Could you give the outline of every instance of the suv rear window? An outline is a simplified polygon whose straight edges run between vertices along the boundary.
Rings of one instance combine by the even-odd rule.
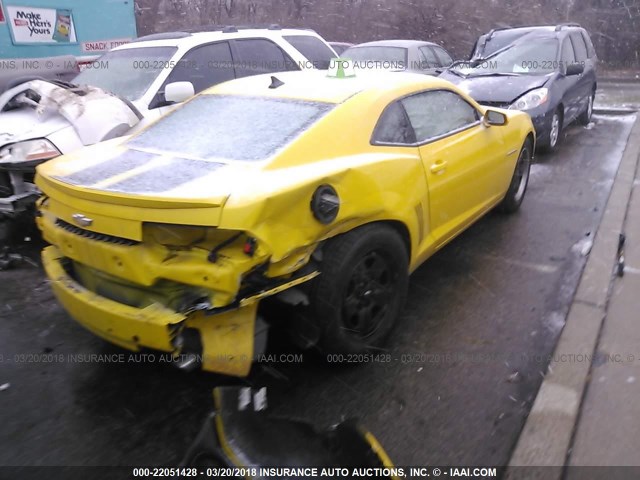
[[[286,146],[331,110],[334,104],[286,99],[243,96],[215,95],[202,95],[178,108],[129,141],[130,147],[149,148],[191,158],[214,160],[228,160],[257,161],[267,159]]]
[[[350,48],[343,53],[342,57],[347,58],[354,61],[355,65],[361,68],[377,68],[406,69],[408,64],[408,49],[403,47],[385,46],[366,46],[360,47],[356,46]]]
[[[330,64],[331,59],[335,57],[335,54],[319,39],[315,37],[307,35],[291,35],[282,37],[287,41],[307,59],[312,63],[314,68],[324,70],[328,69]]]

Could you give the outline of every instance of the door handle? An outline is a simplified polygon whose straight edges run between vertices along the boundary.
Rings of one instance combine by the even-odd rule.
[[[434,174],[438,174],[443,173],[447,166],[447,161],[442,160],[438,160],[430,167],[430,171]]]

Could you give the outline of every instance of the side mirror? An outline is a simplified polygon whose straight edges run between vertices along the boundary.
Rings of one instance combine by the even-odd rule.
[[[506,115],[500,112],[493,110],[487,110],[483,118],[484,125],[489,126],[502,126],[507,124],[508,120]]]
[[[571,76],[580,75],[584,73],[584,65],[580,63],[573,63],[566,66],[566,76]]]
[[[194,87],[192,83],[187,81],[180,81],[167,84],[164,90],[164,96],[167,103],[180,103],[186,100],[195,95],[195,91]]]

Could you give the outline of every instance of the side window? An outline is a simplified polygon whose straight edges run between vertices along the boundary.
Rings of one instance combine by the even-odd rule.
[[[196,47],[187,52],[177,64],[166,80],[165,85],[169,83],[180,81],[190,81],[194,86],[195,92],[197,93],[213,85],[229,80],[234,79],[234,73],[232,59],[228,41]]]
[[[235,58],[236,74],[238,78],[259,74],[285,71],[298,69],[294,61],[277,45],[271,41],[264,39],[248,39],[234,41],[235,50],[234,54]]]
[[[432,49],[428,47],[419,47],[421,62],[420,68],[422,69],[435,68],[440,66],[440,63]]]
[[[591,40],[587,33],[584,31],[582,31],[581,34],[585,43],[587,46],[588,58],[592,58],[596,56],[596,53]]]
[[[576,57],[575,59],[574,49],[571,42],[570,42],[569,38],[565,38],[562,47],[562,61],[564,65],[568,65],[574,63],[575,63]]]
[[[588,56],[587,52],[587,48],[582,35],[578,32],[572,32],[570,36],[575,52],[577,61],[582,62],[586,61]]]
[[[453,58],[442,48],[437,46],[433,46],[435,47],[432,47],[438,57],[440,61],[440,66],[446,67],[450,66],[453,62]]]
[[[329,68],[331,59],[335,56],[328,46],[318,38],[310,35],[292,35],[283,37],[297,50],[317,69],[325,70]]]
[[[418,94],[405,98],[401,102],[405,109],[415,133],[416,138],[419,143],[462,129],[475,123],[480,119],[477,110],[456,93],[444,90],[437,90]]]
[[[416,142],[415,134],[411,126],[408,118],[403,108],[399,102],[394,102],[385,109],[380,118],[375,128],[372,138],[372,143],[412,144]]]

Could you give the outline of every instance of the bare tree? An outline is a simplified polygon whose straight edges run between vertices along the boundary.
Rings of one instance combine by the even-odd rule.
[[[465,0],[136,0],[139,34],[211,24],[257,24],[277,23],[283,25],[313,28],[329,40],[359,42],[388,38],[410,38],[430,40],[442,44],[459,58],[466,58],[472,45],[480,34],[497,27],[538,24],[553,24],[571,21],[579,22],[591,32],[599,57],[612,65],[628,65],[637,67],[640,54],[640,0],[476,0],[472,2]]]

